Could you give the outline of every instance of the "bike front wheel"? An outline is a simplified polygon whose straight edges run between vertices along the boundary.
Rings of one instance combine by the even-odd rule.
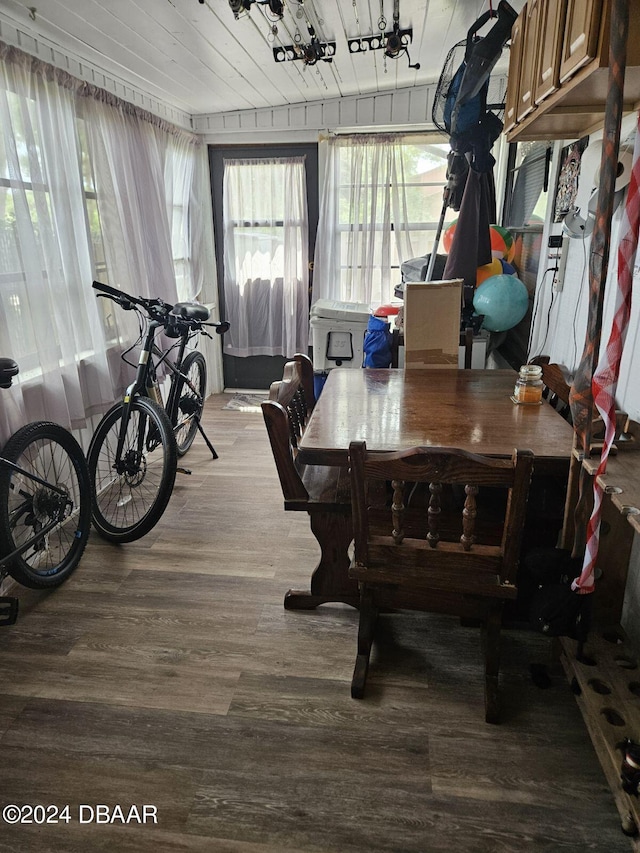
[[[22,469],[16,470],[0,464],[0,554],[9,554],[18,549],[25,549],[5,564],[10,575],[23,586],[36,589],[57,587],[67,579],[77,566],[86,545],[90,530],[91,496],[89,473],[83,451],[71,433],[58,424],[42,421],[25,425],[11,437],[3,449],[2,457]]]
[[[194,351],[189,353],[185,358],[181,367],[181,373],[185,375],[198,394],[195,394],[182,376],[177,377],[176,384],[175,403],[171,416],[174,432],[176,438],[178,455],[182,456],[187,452],[194,440],[203,409],[206,386],[206,362],[201,352]]]
[[[102,537],[110,541],[123,543],[136,540],[147,534],[161,518],[171,495],[176,475],[177,459],[176,442],[168,416],[158,404],[145,397],[135,397],[131,404],[120,458],[116,458],[118,441],[125,409],[122,403],[116,404],[104,417],[98,426],[91,442],[88,458],[93,500],[92,520],[95,528]]]

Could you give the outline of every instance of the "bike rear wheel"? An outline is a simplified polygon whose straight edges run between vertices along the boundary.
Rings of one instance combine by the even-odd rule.
[[[171,419],[177,444],[178,455],[182,456],[187,452],[194,440],[203,409],[206,386],[206,362],[201,352],[191,352],[183,359],[181,371],[199,393],[195,395],[183,378],[177,377],[176,384],[175,404],[171,415]]]
[[[54,588],[64,582],[77,566],[86,545],[90,529],[91,497],[89,474],[84,453],[75,438],[60,425],[43,421],[25,425],[9,439],[2,452],[4,458],[47,483],[39,483],[22,473],[0,464],[0,548],[2,554],[9,554],[35,537],[35,541],[23,552],[6,563],[6,569],[15,580],[29,588]],[[53,528],[39,536],[39,532],[55,522]],[[54,490],[51,486],[57,487],[62,493]]]
[[[89,468],[93,500],[92,520],[95,528],[102,537],[110,541],[123,543],[136,540],[147,534],[161,518],[171,495],[176,475],[177,459],[176,443],[171,424],[165,410],[147,397],[135,397],[132,403],[120,460],[116,460],[117,447],[124,409],[123,403],[116,404],[103,418],[95,432],[89,450]]]

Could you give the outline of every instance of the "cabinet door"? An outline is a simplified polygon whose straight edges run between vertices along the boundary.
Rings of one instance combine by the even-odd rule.
[[[562,83],[569,78],[574,72],[596,56],[603,6],[603,0],[568,0],[567,6],[565,32],[563,45],[559,79]]]
[[[517,121],[524,119],[535,107],[534,90],[540,51],[539,43],[541,11],[543,0],[528,0],[525,15],[526,19],[524,28],[525,34],[523,45],[520,73],[517,116]]]
[[[511,33],[510,59],[508,72],[504,122],[504,132],[508,131],[516,125],[519,97],[519,84],[527,4],[526,3],[520,14],[514,23]]]
[[[536,104],[540,103],[543,99],[559,88],[559,74],[561,53],[565,28],[567,0],[557,0],[553,3],[547,2],[541,2],[539,33],[539,59],[535,81],[534,100]]]

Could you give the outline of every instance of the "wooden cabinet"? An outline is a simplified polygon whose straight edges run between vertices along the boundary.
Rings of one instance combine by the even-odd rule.
[[[526,4],[512,27],[511,38],[509,74],[506,96],[504,123],[504,131],[508,132],[516,125],[518,110],[520,73],[524,43],[526,12]]]
[[[602,125],[608,88],[609,68],[609,42],[612,0],[529,0],[514,25],[511,38],[516,40],[516,49],[511,55],[507,91],[507,105],[515,104],[515,113],[505,118],[505,131],[510,142],[546,139],[576,139],[592,132]],[[632,0],[629,10],[629,28],[625,82],[625,112],[637,109],[640,99],[640,2]]]
[[[540,35],[538,43],[539,58],[535,80],[534,100],[537,105],[545,98],[554,92],[559,88],[559,78],[560,58],[563,45],[567,6],[567,0],[558,0],[554,3],[546,2],[541,3],[539,30]]]
[[[517,121],[522,121],[535,107],[534,93],[539,51],[539,35],[540,11],[544,0],[528,0],[526,7],[522,12],[524,19],[524,39],[520,69],[518,92],[518,100]]]
[[[572,0],[567,11],[559,77],[561,82],[565,81],[579,68],[596,57],[603,4],[602,0]]]

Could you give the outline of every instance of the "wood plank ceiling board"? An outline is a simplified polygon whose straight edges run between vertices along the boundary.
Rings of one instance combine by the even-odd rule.
[[[410,68],[407,56],[386,58],[383,50],[349,51],[348,40],[379,35],[381,14],[384,32],[393,30],[393,0],[284,0],[284,19],[272,20],[267,6],[256,2],[236,20],[227,0],[77,0],[40,0],[33,13],[22,0],[2,0],[0,22],[9,21],[22,35],[27,51],[41,39],[59,53],[129,85],[138,91],[193,116],[318,102],[342,97],[386,93],[436,83],[449,48],[464,37],[475,19],[488,8],[488,0],[399,0],[399,28],[413,28],[413,42],[408,46],[411,64],[420,63],[420,69]],[[273,47],[309,43],[309,24],[321,42],[336,42],[336,54],[331,63],[320,61],[309,67],[299,60],[275,62]],[[392,112],[384,98],[378,104],[383,115]],[[516,12],[521,10],[524,0],[510,0]],[[507,67],[506,50],[501,64]]]

